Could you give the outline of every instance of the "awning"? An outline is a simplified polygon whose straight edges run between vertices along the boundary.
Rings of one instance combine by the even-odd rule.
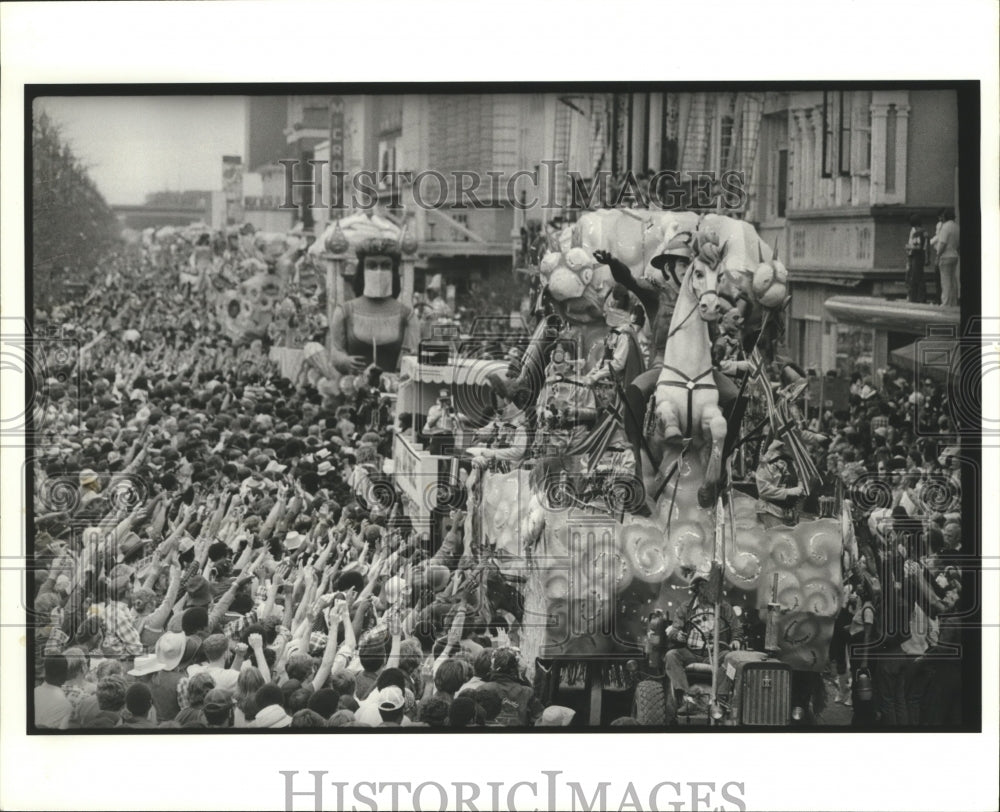
[[[927,376],[939,381],[947,381],[961,373],[957,357],[960,345],[956,339],[945,337],[927,337],[890,352],[890,362],[894,365],[920,376]]]
[[[912,303],[904,300],[891,300],[875,297],[853,296],[835,296],[824,300],[825,309],[841,323],[855,324],[915,335],[926,335],[929,328],[959,327],[961,318],[960,309],[956,307],[944,307],[937,305]]]

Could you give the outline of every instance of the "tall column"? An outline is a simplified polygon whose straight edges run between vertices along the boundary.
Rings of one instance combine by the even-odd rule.
[[[813,208],[813,199],[815,184],[815,169],[816,165],[814,143],[814,135],[812,121],[812,109],[806,108],[801,111],[799,124],[802,144],[801,179],[801,191],[800,204],[803,209]]]
[[[870,201],[872,205],[882,202],[885,192],[886,170],[886,122],[889,104],[884,103],[871,103],[871,174]]]
[[[816,106],[811,111],[813,130],[814,157],[813,162],[813,188],[812,203],[814,208],[824,208],[831,205],[831,191],[832,181],[823,177],[824,166],[823,161],[823,151],[824,129],[823,110],[822,106]],[[831,164],[835,164],[831,155]],[[832,149],[832,144],[827,146]]]
[[[897,105],[896,110],[895,175],[895,192],[893,196],[894,202],[902,203],[906,202],[908,123],[910,108],[908,104]]]

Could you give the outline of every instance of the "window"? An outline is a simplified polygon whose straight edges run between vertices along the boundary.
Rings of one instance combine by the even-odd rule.
[[[662,135],[660,161],[659,168],[666,170],[677,170],[679,159],[678,128],[679,124],[679,106],[676,94],[662,93]]]
[[[379,156],[379,171],[384,172],[396,172],[396,138],[380,140],[378,148]],[[379,188],[383,188],[385,184],[381,183]]]
[[[822,178],[850,175],[850,148],[851,124],[849,111],[845,110],[845,91],[829,92],[823,92],[822,120],[823,137],[822,148]]]
[[[821,176],[827,178],[833,177],[834,157],[834,143],[833,134],[834,118],[833,111],[835,95],[824,91],[823,95],[822,116],[822,153]]]
[[[863,92],[856,95],[854,132],[855,142],[852,169],[853,174],[866,174],[870,171],[871,161],[871,93]]]
[[[784,218],[786,215],[788,195],[788,150],[787,149],[780,149],[777,154],[777,169],[776,173],[777,179],[776,197],[777,207],[777,217]]]
[[[817,319],[792,319],[795,326],[795,334],[797,341],[797,346],[794,350],[794,355],[798,363],[805,368],[820,368],[822,364],[823,324]]]
[[[835,327],[836,331],[836,367],[841,378],[849,379],[854,372],[864,375],[872,375],[873,367],[874,341],[874,331],[860,326],[837,323]]]
[[[375,112],[375,130],[382,137],[395,134],[402,129],[403,96],[383,96],[376,97]]]
[[[867,225],[860,229],[857,246],[856,260],[865,260],[870,257],[871,231]]]
[[[801,259],[805,258],[806,252],[806,235],[805,228],[799,227],[792,230],[792,256],[796,259]]]
[[[720,121],[720,140],[719,159],[718,166],[724,169],[731,167],[731,155],[733,147],[734,116],[726,114],[721,116]]]
[[[887,114],[885,128],[886,136],[885,194],[894,194],[896,190],[896,151],[897,129],[897,118],[895,105],[890,105]]]
[[[455,213],[451,215],[453,220],[457,223],[467,228],[468,228],[468,215],[465,213]],[[469,241],[469,237],[461,231],[453,228],[452,231],[454,241],[461,242],[465,242]]]
[[[838,129],[839,135],[837,147],[838,159],[838,174],[843,177],[850,175],[851,166],[852,122],[852,112],[846,103],[844,92],[839,93],[839,109],[838,113],[839,125]]]
[[[761,150],[766,150],[767,162],[762,162],[764,171],[760,191],[763,197],[764,210],[768,219],[785,218],[790,187],[789,168],[788,122],[788,111],[783,111],[779,113],[764,115],[761,121],[759,135]]]
[[[324,107],[307,107],[303,108],[302,124],[304,128],[329,128],[330,124],[330,116],[328,108]]]

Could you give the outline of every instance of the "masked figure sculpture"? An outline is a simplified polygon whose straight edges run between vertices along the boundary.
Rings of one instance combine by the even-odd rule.
[[[331,324],[334,365],[344,374],[373,364],[386,371],[398,372],[400,355],[415,352],[419,341],[419,322],[411,308],[398,300],[401,288],[400,271],[400,252],[396,241],[373,237],[361,243],[356,251],[357,265],[353,283],[355,297],[338,306],[334,312]]]

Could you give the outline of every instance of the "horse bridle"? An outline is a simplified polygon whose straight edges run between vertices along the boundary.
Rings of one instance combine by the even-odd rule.
[[[693,394],[695,390],[718,389],[714,381],[710,383],[698,383],[701,379],[713,372],[712,366],[692,378],[677,368],[664,363],[663,370],[669,370],[684,380],[678,381],[658,381],[657,386],[668,386],[684,388],[687,392],[687,418],[686,429],[684,437],[692,437]],[[706,290],[699,294],[695,302],[686,316],[667,336],[667,342],[685,324],[698,308],[703,297],[711,293],[718,297],[718,292],[717,290]],[[693,273],[693,266],[689,273]]]

